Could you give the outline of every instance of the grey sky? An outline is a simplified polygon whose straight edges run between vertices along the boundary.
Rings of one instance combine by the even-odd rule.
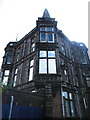
[[[47,8],[49,12],[51,17],[56,19],[56,21],[58,21],[57,27],[72,41],[84,42],[86,45],[87,47],[88,45],[88,0],[0,0],[0,65],[1,67],[2,59],[2,58],[4,54],[4,49],[7,43],[11,41],[15,41],[16,39],[17,34],[18,34],[18,38],[17,39],[19,40],[26,34],[33,29],[36,25],[36,20],[39,18],[37,17],[42,17],[43,13],[45,8]]]

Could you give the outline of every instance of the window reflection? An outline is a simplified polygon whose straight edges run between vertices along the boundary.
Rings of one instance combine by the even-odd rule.
[[[54,30],[54,28],[52,27],[41,27],[40,30],[41,31],[53,32]]]
[[[32,67],[34,63],[34,60],[31,60],[30,63],[30,67]]]
[[[62,44],[61,49],[61,51],[65,56],[66,52],[65,54],[65,48]]]
[[[29,76],[28,80],[30,81],[33,80],[33,71],[34,61],[33,58],[30,62],[29,69]]]
[[[39,54],[39,58],[40,56],[39,61],[39,73],[42,73],[47,74],[45,73],[52,74],[56,74],[56,62],[55,55],[55,51],[40,51]]]
[[[51,31],[50,32],[54,31],[54,28],[50,27],[47,27],[47,31]]]
[[[54,28],[52,27],[41,27],[40,30],[40,41],[43,42],[54,42]]]
[[[5,70],[3,75],[3,79],[2,83],[3,85],[7,85],[8,83],[9,73],[10,71],[9,70]]]
[[[62,94],[64,102],[64,112],[66,117],[75,117],[75,107],[73,95],[72,93],[67,91],[63,91]]]
[[[66,116],[69,117],[70,117],[70,109],[69,102],[70,101],[66,100]]]
[[[54,42],[54,34],[52,33],[48,33],[47,36],[47,41],[50,42]]]
[[[45,31],[45,27],[41,27],[40,30],[41,31]]]
[[[45,42],[46,40],[46,34],[44,33],[40,33],[40,41]]]
[[[69,93],[69,98],[72,99],[72,93]]]
[[[35,50],[35,41],[33,37],[31,40],[31,52],[34,52]]]
[[[9,70],[5,70],[4,75],[7,76],[9,75]]]
[[[55,57],[55,51],[48,51],[48,57]]]
[[[55,59],[48,59],[48,64],[49,72],[48,70],[49,74],[51,73],[52,74],[56,74],[56,65],[55,61],[56,63]]]
[[[16,86],[17,78],[18,69],[16,67],[14,74],[13,86]]]
[[[6,54],[6,64],[12,64],[12,61],[13,51],[8,51]]]
[[[31,67],[29,73],[29,80],[30,82],[33,78],[33,67]]]
[[[70,101],[71,110],[72,116],[73,118],[75,116],[75,112],[74,103],[73,101]]]
[[[46,51],[40,51],[40,55],[38,56],[42,57],[46,57]]]
[[[12,56],[7,56],[7,64],[11,64],[12,62]]]
[[[62,92],[62,96],[66,98],[68,98],[68,93],[66,92]]]
[[[47,73],[47,59],[40,59],[39,62],[39,73]]]

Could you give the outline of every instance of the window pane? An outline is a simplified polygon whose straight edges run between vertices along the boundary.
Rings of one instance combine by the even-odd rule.
[[[70,111],[69,102],[70,101],[66,100],[66,116],[69,117],[70,117]]]
[[[46,57],[46,51],[40,51],[40,55],[38,56],[42,57]]]
[[[55,51],[48,51],[48,57],[55,57]]]
[[[65,50],[64,46],[61,46],[62,53],[65,55]]]
[[[35,43],[33,43],[32,46],[32,48],[35,47]]]
[[[48,59],[48,69],[49,67],[48,72],[52,74],[56,74],[56,64],[55,59]]]
[[[47,27],[47,31],[54,31],[54,28],[50,27]]]
[[[87,86],[90,87],[90,80],[88,81],[87,82]]]
[[[31,60],[30,63],[30,67],[33,66],[34,62],[34,60]]]
[[[35,43],[32,43],[31,48],[31,52],[34,52],[35,50]]]
[[[67,77],[67,70],[64,70],[64,73]]]
[[[16,86],[17,75],[15,75],[14,78],[13,86]]]
[[[66,92],[62,92],[62,96],[66,98],[68,98],[68,93]]]
[[[86,77],[86,80],[90,80],[90,77]]]
[[[4,72],[4,76],[9,76],[9,70],[5,70]]]
[[[39,73],[47,73],[47,60],[45,59],[39,59]]]
[[[74,103],[73,101],[70,101],[71,110],[72,116],[73,118],[75,115]]]
[[[9,51],[8,50],[7,55],[13,55],[13,51]]]
[[[15,74],[17,74],[18,70],[17,68],[15,71]]]
[[[72,99],[72,93],[69,93],[69,98]]]
[[[46,34],[44,33],[40,33],[40,41],[45,42],[46,40]]]
[[[52,33],[47,33],[47,41],[50,42],[54,42],[54,34]]]
[[[30,82],[33,78],[33,67],[30,68],[29,76],[29,80]]]
[[[12,62],[12,56],[7,56],[7,64],[11,64]]]
[[[6,85],[7,85],[8,81],[8,76],[3,78],[3,83],[1,84]]]
[[[40,30],[41,31],[45,31],[45,27],[41,27]]]

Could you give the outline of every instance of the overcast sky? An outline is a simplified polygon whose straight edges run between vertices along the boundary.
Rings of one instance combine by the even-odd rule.
[[[33,29],[36,25],[36,20],[39,18],[37,17],[42,17],[43,13],[45,8],[47,8],[49,12],[51,17],[56,19],[56,21],[58,21],[57,27],[72,41],[82,42],[86,44],[87,48],[88,46],[88,0],[0,0],[0,65],[1,67],[2,59],[2,58],[4,54],[4,48],[6,47],[7,43],[11,41],[16,41],[16,35],[18,40],[19,40],[26,34]]]

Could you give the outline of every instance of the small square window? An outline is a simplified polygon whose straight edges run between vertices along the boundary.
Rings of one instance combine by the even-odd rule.
[[[55,57],[55,51],[48,51],[48,57]]]

